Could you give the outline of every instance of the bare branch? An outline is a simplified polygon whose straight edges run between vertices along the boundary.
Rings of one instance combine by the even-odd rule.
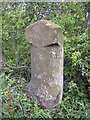
[[[31,72],[30,68],[27,66],[12,66],[5,62],[0,62],[1,63],[6,66],[10,68],[11,69],[25,69],[29,72]]]

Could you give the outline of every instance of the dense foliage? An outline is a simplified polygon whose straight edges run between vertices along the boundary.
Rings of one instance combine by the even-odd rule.
[[[90,83],[89,76],[89,57],[88,59],[89,51],[89,47],[88,24],[88,15],[87,17],[89,3],[42,3],[37,3],[31,2],[33,3],[2,3],[2,50],[4,65],[3,63],[3,68],[5,69],[1,75],[2,79],[2,84],[3,92],[2,90],[3,105],[2,109],[3,117],[13,117],[17,118],[18,116],[21,117],[27,117],[36,118],[34,117],[47,118],[55,117],[64,118],[88,118],[89,116],[89,100],[88,98],[90,93],[89,92],[89,81]],[[64,93],[62,102],[61,106],[59,103],[53,110],[49,109],[50,110],[45,110],[41,109],[39,103],[36,102],[38,101],[30,101],[26,96],[24,92],[24,85],[26,85],[30,79],[30,73],[31,72],[26,69],[11,69],[10,65],[13,66],[28,66],[30,69],[30,45],[26,42],[25,37],[25,27],[41,19],[45,19],[50,20],[57,24],[61,26],[63,32],[64,38]],[[12,96],[12,114],[9,116],[7,112],[7,96],[8,98],[7,94],[10,89]],[[8,67],[5,65],[9,64]]]
[[[41,119],[50,118],[84,118],[89,118],[90,112],[90,110],[88,104],[89,104],[87,99],[86,99],[84,94],[83,91],[80,91],[76,84],[72,81],[68,83],[68,84],[64,86],[64,92],[63,99],[61,104],[57,104],[54,109],[42,109],[40,105],[36,100],[34,101],[30,101],[30,99],[26,97],[26,95],[23,90],[24,90],[24,87],[27,83],[25,79],[20,77],[21,76],[15,76],[11,78],[10,77],[9,75],[7,76],[3,74],[0,77],[2,77],[2,87],[3,91],[2,98],[3,103],[2,104],[2,112],[3,118],[33,118],[31,119],[38,118],[43,118]],[[11,113],[12,114],[8,115],[8,94],[9,90],[11,93]]]

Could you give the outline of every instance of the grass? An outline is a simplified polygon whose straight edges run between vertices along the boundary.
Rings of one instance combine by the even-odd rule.
[[[61,104],[59,103],[56,105],[54,109],[41,109],[41,107],[37,100],[30,101],[29,97],[28,99],[27,97],[24,90],[24,86],[28,84],[28,83],[25,79],[20,76],[15,76],[15,74],[12,78],[10,75],[5,75],[5,73],[2,73],[0,76],[1,79],[2,77],[2,82],[1,86],[2,90],[2,116],[3,118],[7,118],[8,120],[12,118],[33,118],[31,119],[37,118],[41,119],[50,118],[66,118],[70,119],[75,118],[84,119],[82,118],[86,119],[90,118],[90,114],[89,101],[88,99],[84,97],[84,92],[80,91],[76,84],[72,81],[67,84],[64,85],[64,90],[63,99]],[[9,116],[8,111],[8,98],[9,100],[8,92],[11,92],[11,113]]]

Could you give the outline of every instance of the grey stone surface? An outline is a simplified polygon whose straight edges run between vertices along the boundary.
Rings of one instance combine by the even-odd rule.
[[[31,80],[30,82],[25,88],[26,93],[28,97],[32,99],[36,98],[41,104],[43,106],[46,108],[53,106],[62,100],[63,86],[63,35],[60,27],[57,25],[49,21],[45,20],[41,20],[26,28],[26,38],[29,43],[31,43]]]

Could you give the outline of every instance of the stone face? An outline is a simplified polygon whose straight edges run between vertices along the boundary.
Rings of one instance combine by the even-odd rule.
[[[32,99],[36,98],[41,104],[43,106],[46,108],[49,108],[50,106],[54,106],[56,103],[61,102],[62,98],[63,88],[63,41],[61,29],[59,26],[53,23],[46,20],[41,20],[26,28],[26,38],[29,43],[31,43],[31,80],[30,82],[25,88],[26,93],[28,97]]]
[[[45,20],[41,20],[37,22],[30,26],[27,26],[25,34],[26,34],[26,40],[30,43],[37,47],[41,47],[57,43],[58,43],[60,46],[63,41],[62,40],[62,32],[60,28],[61,27],[49,21]]]

